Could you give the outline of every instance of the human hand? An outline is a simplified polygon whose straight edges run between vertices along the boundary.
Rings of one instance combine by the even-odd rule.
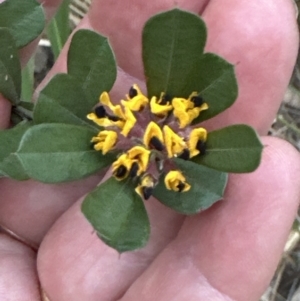
[[[134,300],[189,300],[257,300],[268,283],[276,267],[297,208],[299,199],[299,186],[300,162],[298,153],[287,143],[274,138],[266,137],[261,139],[265,147],[262,162],[258,170],[250,174],[231,175],[224,199],[205,212],[191,217],[185,217],[174,212],[153,199],[146,202],[151,222],[151,238],[145,249],[120,255],[100,241],[80,211],[81,197],[101,180],[101,175],[68,184],[48,185],[33,181],[17,182],[10,179],[1,179],[0,224],[14,233],[27,244],[22,243],[2,233],[0,237],[0,285],[4,287],[2,300],[39,300],[38,280],[51,301]],[[219,128],[232,123],[249,123],[264,135],[272,122],[288,82],[297,53],[298,37],[295,20],[295,12],[290,0],[263,0],[250,2],[245,0],[201,1],[178,1],[177,6],[201,14],[208,25],[208,42],[206,50],[217,53],[235,65],[239,86],[239,98],[232,108],[206,123],[209,128]],[[142,26],[152,14],[175,6],[173,1],[109,1],[95,0],[89,14],[79,27],[93,29],[109,37],[119,64],[118,80],[112,92],[114,99],[121,99],[133,82],[143,86],[143,72],[141,59],[140,36]],[[9,118],[9,104],[3,99],[0,103],[0,124],[6,128]],[[47,79],[55,73],[66,71],[66,47]],[[36,271],[36,254],[28,246],[39,246]],[[57,5],[59,1],[47,0],[47,6]],[[25,57],[30,52],[28,48],[22,52]]]

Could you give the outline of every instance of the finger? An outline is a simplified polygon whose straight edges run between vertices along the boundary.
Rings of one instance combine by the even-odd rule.
[[[77,301],[87,300],[91,301],[96,300],[106,301],[115,300],[121,296],[127,288],[143,271],[150,263],[153,259],[164,247],[169,242],[173,239],[182,224],[183,216],[176,214],[170,209],[165,207],[155,200],[149,200],[146,205],[151,224],[151,236],[146,248],[138,251],[125,253],[120,256],[117,251],[110,248],[101,241],[94,232],[92,227],[82,214],[80,209],[82,200],[80,200],[69,209],[54,225],[41,244],[38,255],[38,271],[41,284],[43,288],[50,300],[68,300]]]
[[[209,122],[210,127],[215,128],[234,123],[247,123],[257,128],[260,134],[266,134],[272,123],[281,102],[292,72],[298,52],[298,33],[295,8],[292,1],[288,0],[273,1],[269,0],[258,1],[236,0],[226,0],[222,1],[214,0],[209,3],[203,15],[208,27],[208,38],[207,51],[218,53],[236,66],[236,72],[239,90],[239,97],[231,108]]]
[[[2,196],[0,202],[1,209],[0,212],[0,225],[12,232],[21,240],[34,248],[37,248],[44,236],[55,220],[79,198],[95,187],[103,177],[103,173],[85,179],[68,183],[58,184],[46,184],[30,180],[23,182],[16,181],[9,179],[1,179],[0,186]]]
[[[251,301],[258,300],[270,281],[280,257],[299,204],[300,190],[298,179],[300,175],[300,162],[299,153],[287,143],[273,138],[265,138],[263,141],[266,146],[264,151],[262,163],[257,171],[249,174],[231,176],[224,200],[199,215],[187,218],[177,237],[158,257],[149,268],[133,285],[120,301],[135,300],[178,300],[182,301],[199,300],[232,300]]]
[[[9,125],[10,119],[11,105],[9,101],[7,101],[0,93],[0,129],[4,129],[8,127]]]
[[[141,47],[141,37],[142,29],[147,20],[155,14],[176,7],[197,13],[203,10],[209,0],[180,0],[175,2],[172,0],[156,1],[146,2],[138,0],[112,1],[99,0],[93,2],[91,9],[89,12],[89,16],[92,27],[97,31],[101,32],[103,35],[108,36],[113,49],[116,54],[118,65],[125,71],[131,75],[142,80],[144,79],[144,74],[142,62]],[[119,33],[126,32],[126,34],[121,34]]]
[[[39,301],[40,299],[39,286],[36,271],[36,254],[29,248],[2,233],[0,236],[0,285],[1,289],[0,296],[1,300],[6,301],[13,301],[17,300],[30,301]]]

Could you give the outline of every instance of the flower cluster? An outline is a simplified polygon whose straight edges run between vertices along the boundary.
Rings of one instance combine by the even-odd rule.
[[[91,120],[104,129],[100,130],[97,136],[93,137],[91,141],[94,145],[95,150],[102,151],[103,155],[115,151],[119,154],[112,166],[113,175],[118,181],[129,177],[137,181],[136,192],[146,200],[150,197],[162,173],[165,173],[164,182],[167,189],[179,192],[187,192],[191,187],[182,172],[177,170],[172,158],[179,158],[187,160],[195,156],[205,154],[207,135],[207,131],[201,127],[190,127],[191,122],[198,117],[201,111],[208,109],[208,106],[197,92],[193,92],[188,98],[172,97],[162,92],[159,98],[153,96],[149,100],[135,83],[130,89],[125,100],[121,100],[120,104],[114,105],[111,101],[108,92],[103,92],[100,97],[99,102],[92,113],[88,114],[87,118]]]

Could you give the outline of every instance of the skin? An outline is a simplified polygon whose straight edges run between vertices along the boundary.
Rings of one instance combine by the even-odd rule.
[[[55,185],[46,185],[32,181],[18,182],[7,179],[0,179],[0,223],[18,236],[23,243],[3,233],[0,237],[0,300],[40,300],[39,283],[50,300],[55,301],[161,300],[186,301],[207,300],[222,301],[233,300],[250,301],[258,300],[274,273],[299,204],[300,189],[298,181],[300,174],[300,160],[298,152],[286,142],[270,137],[261,137],[265,146],[260,167],[251,174],[231,175],[224,199],[203,213],[188,217],[181,216],[152,199],[146,202],[152,226],[150,242],[143,250],[119,255],[100,241],[79,210],[83,195],[100,181],[103,175],[99,175],[74,183]],[[248,123],[255,127],[261,135],[265,135],[275,115],[288,83],[297,54],[298,36],[293,3],[289,0],[216,0],[206,1],[194,0],[176,1],[164,0],[147,2],[135,0],[111,1],[95,0],[89,13],[79,27],[93,29],[109,37],[117,58],[119,69],[117,81],[112,92],[114,98],[121,98],[133,83],[140,84],[144,89],[140,46],[142,26],[149,17],[155,13],[175,6],[201,14],[208,25],[208,42],[206,50],[217,53],[236,65],[236,71],[239,84],[239,98],[230,109],[205,124],[210,129],[236,123]],[[7,128],[9,121],[10,105],[6,100],[0,99],[0,127]],[[66,71],[67,45],[46,81],[56,73]],[[43,1],[45,8],[52,12],[58,1]],[[32,50],[32,45],[22,51],[24,63]],[[29,246],[38,249],[37,255]]]

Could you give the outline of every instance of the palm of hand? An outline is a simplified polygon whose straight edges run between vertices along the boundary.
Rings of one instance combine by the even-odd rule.
[[[101,180],[102,176],[98,175],[75,183],[47,185],[32,181],[17,182],[7,179],[1,179],[0,223],[15,233],[31,246],[39,246],[36,274],[36,255],[28,246],[4,234],[0,235],[1,283],[6,284],[5,300],[39,300],[37,278],[51,300],[123,300],[231,300],[257,300],[270,279],[278,261],[298,204],[299,190],[297,183],[300,171],[299,157],[295,150],[283,141],[268,137],[262,139],[265,149],[261,166],[255,173],[231,176],[224,200],[198,216],[184,217],[165,207],[153,199],[146,203],[152,226],[151,238],[147,247],[137,252],[125,253],[121,257],[98,239],[80,211],[81,197]],[[249,123],[263,135],[270,125],[280,102],[289,79],[297,51],[297,35],[292,4],[287,0],[274,1],[267,0],[250,2],[242,0],[204,1],[188,0],[177,3],[180,8],[201,12],[209,28],[207,51],[216,52],[236,65],[240,93],[236,104],[221,115],[205,124],[211,129],[234,123]],[[80,28],[92,28],[109,37],[120,67],[116,84],[112,92],[116,98],[121,98],[134,81],[142,86],[143,72],[140,56],[140,31],[147,18],[156,12],[174,6],[173,1],[155,1],[150,4],[139,1],[108,2],[97,0]],[[6,101],[1,99],[0,124],[4,127],[8,125],[10,107]],[[65,72],[65,49],[47,79],[59,72]],[[45,7],[58,4],[53,0],[47,0]],[[29,48],[23,52],[24,57],[30,52]]]

